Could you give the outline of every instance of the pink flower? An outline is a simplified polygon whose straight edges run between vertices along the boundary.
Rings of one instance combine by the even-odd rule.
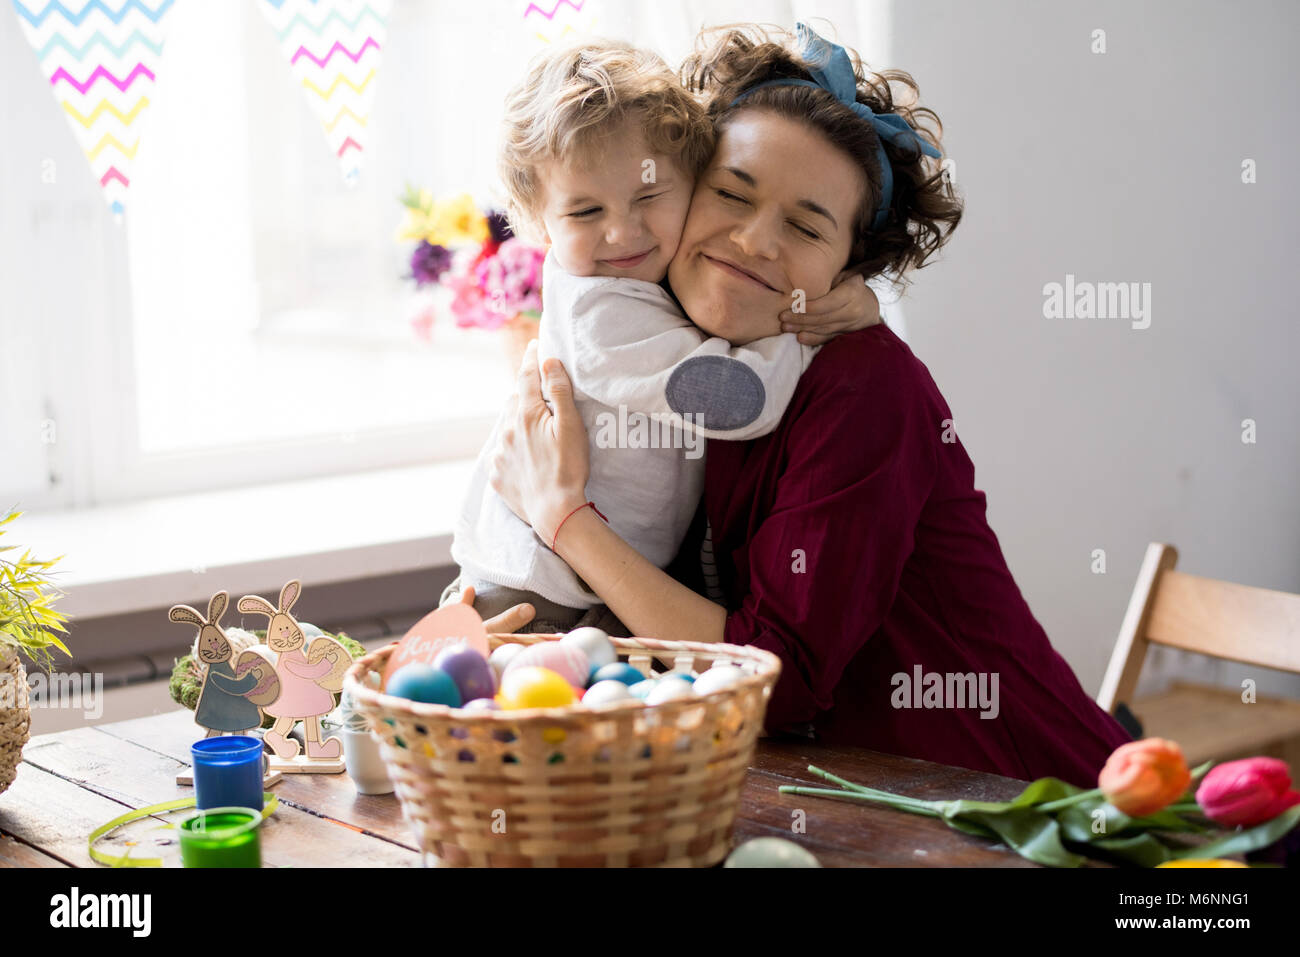
[[[1248,827],[1268,821],[1300,802],[1300,794],[1291,788],[1291,777],[1286,763],[1276,758],[1256,757],[1224,763],[1212,768],[1205,777],[1196,793],[1196,799],[1208,818],[1227,827],[1243,826]]]
[[[500,244],[494,256],[481,259],[476,269],[476,280],[494,309],[504,313],[506,320],[523,311],[541,311],[541,275],[545,251],[516,238],[511,238]]]
[[[444,277],[443,283],[452,291],[453,296],[450,307],[456,318],[457,326],[464,327],[499,328],[509,317],[493,310],[491,302],[486,299],[475,277],[473,268],[463,271],[458,271]]]

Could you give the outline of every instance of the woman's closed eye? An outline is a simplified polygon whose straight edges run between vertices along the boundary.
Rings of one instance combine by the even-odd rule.
[[[740,196],[725,189],[719,188],[715,188],[715,193],[721,198],[728,201],[733,201],[747,204],[748,200]]]
[[[822,238],[819,233],[794,221],[790,221],[790,225],[801,234],[810,239],[819,240]]]

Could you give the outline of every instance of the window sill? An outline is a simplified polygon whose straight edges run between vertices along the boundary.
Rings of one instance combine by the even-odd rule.
[[[306,586],[448,566],[453,525],[474,465],[468,460],[154,499],[102,507],[26,514],[16,529],[37,558],[64,557],[56,567],[58,585],[65,593],[57,608],[72,617],[87,619],[192,601],[224,588],[236,598],[298,577]]]

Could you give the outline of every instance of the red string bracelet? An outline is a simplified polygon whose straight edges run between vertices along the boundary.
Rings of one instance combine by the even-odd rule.
[[[608,524],[608,520],[591,501],[587,501],[582,505],[576,508],[566,515],[557,528],[553,538],[551,550],[555,551],[556,543],[558,539],[558,535],[565,522],[575,514],[585,508],[590,506],[600,518]]]

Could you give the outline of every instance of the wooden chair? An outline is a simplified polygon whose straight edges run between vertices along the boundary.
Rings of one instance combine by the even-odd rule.
[[[1221,761],[1258,755],[1280,757],[1300,774],[1300,701],[1259,698],[1252,704],[1242,701],[1242,691],[1177,682],[1166,692],[1132,700],[1148,648],[1154,644],[1268,668],[1300,673],[1300,595],[1193,576],[1173,570],[1179,556],[1172,545],[1149,544],[1096,703],[1110,714],[1124,702],[1142,724],[1144,736],[1177,740],[1192,767],[1210,758]]]

